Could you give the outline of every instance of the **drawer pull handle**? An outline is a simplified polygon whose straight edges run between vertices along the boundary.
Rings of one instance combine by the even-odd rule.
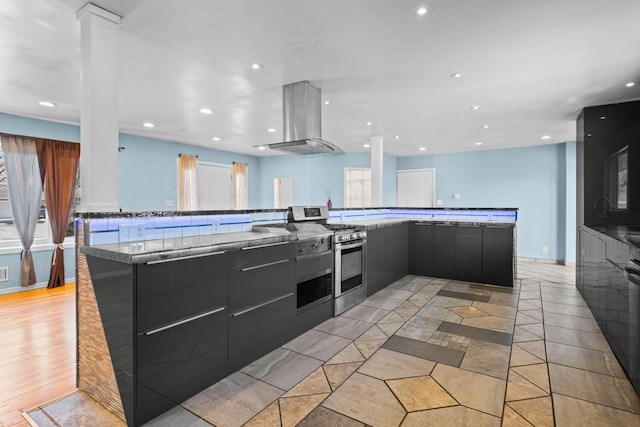
[[[226,309],[226,305],[222,307],[218,308],[211,311],[207,312],[194,316],[172,323],[162,327],[158,328],[145,332],[146,337],[168,329],[190,322],[222,311]]]
[[[158,264],[169,262],[184,260],[189,259],[200,258],[204,257],[218,255],[223,254],[227,251],[220,251],[216,252],[200,254],[199,254],[181,257],[175,258],[162,259],[160,260],[150,261],[145,264],[149,265]]]
[[[286,241],[285,242],[281,242],[266,244],[253,246],[240,248],[244,251],[256,249],[270,247],[289,244],[287,243],[290,243]]]
[[[232,314],[231,317],[236,317],[247,313],[263,307],[276,302],[294,295],[294,292],[292,292],[287,294],[273,299],[252,307],[246,309]]]
[[[252,270],[271,266],[283,263],[289,262],[289,259],[283,259],[285,260],[281,260],[269,263],[257,265],[256,266],[248,267],[239,270],[243,272]]]

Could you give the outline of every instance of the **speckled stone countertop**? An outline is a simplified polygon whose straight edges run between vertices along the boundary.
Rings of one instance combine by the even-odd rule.
[[[298,236],[285,230],[274,230],[267,232],[259,232],[253,231],[166,239],[87,246],[80,246],[80,252],[86,255],[129,264],[139,264],[157,261],[209,254],[215,252],[236,250],[247,247],[299,240]]]
[[[612,244],[622,248],[628,248],[636,258],[640,259],[640,226],[609,225],[609,226],[583,226],[578,227],[604,240],[609,244]]]
[[[345,221],[340,224],[347,224],[365,228],[367,230],[372,230],[399,225],[405,223],[415,222],[422,223],[450,224],[469,225],[482,225],[511,226],[515,226],[514,222],[481,221],[455,220],[444,220],[438,219],[432,220],[421,218],[392,218],[388,219],[377,219],[353,221]]]

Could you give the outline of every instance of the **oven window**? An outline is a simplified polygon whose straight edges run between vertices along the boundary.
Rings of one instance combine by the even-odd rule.
[[[297,308],[299,309],[312,303],[325,299],[325,300],[332,295],[332,290],[331,273],[323,275],[297,284]]]
[[[363,252],[362,246],[359,247],[342,250],[341,255],[341,290],[343,293],[353,288],[362,284]]]

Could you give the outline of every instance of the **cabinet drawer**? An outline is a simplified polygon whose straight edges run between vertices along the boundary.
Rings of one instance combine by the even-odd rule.
[[[237,251],[232,252],[231,270],[239,270],[270,263],[285,259],[290,259],[294,257],[294,244],[289,242],[279,242],[275,243],[247,247]]]
[[[137,265],[136,281],[137,313],[137,320],[138,332],[143,332],[175,322],[226,304],[227,282],[227,258],[225,254],[221,253],[199,257],[180,259],[154,264],[143,264]]]
[[[139,425],[178,404],[230,374],[232,370],[226,365],[227,342],[227,312],[223,309],[218,311],[173,327],[148,334],[138,334],[137,339],[137,369],[138,419]]]
[[[228,302],[230,315],[261,304],[288,293],[293,292],[295,283],[294,282],[295,267],[293,259],[285,259],[270,262],[270,263],[257,265],[240,270],[233,270],[229,272],[228,281]]]
[[[315,276],[318,272],[333,268],[333,252],[325,252],[296,257],[295,268],[295,273],[296,283],[306,280]]]
[[[240,364],[249,363],[290,340],[290,335],[287,331],[292,328],[293,319],[295,315],[295,298],[293,294],[269,304],[243,314],[229,317],[228,322],[228,358]]]

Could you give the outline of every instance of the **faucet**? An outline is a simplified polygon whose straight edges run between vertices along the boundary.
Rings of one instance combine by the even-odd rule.
[[[602,206],[602,213],[604,217],[608,217],[609,215],[611,204],[610,200],[606,197],[605,196],[601,196],[597,198],[596,197],[593,208],[596,209],[599,201],[601,200],[603,201]],[[606,201],[606,204],[603,202]]]

